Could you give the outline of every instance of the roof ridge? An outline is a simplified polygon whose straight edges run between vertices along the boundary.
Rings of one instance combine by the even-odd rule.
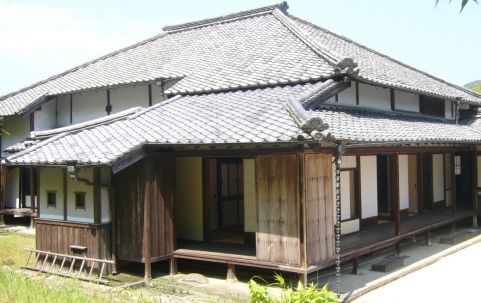
[[[222,23],[249,17],[256,15],[270,13],[275,10],[278,9],[285,13],[289,7],[286,1],[284,1],[281,3],[272,5],[254,9],[239,12],[217,17],[175,25],[169,26],[164,26],[162,29],[167,32],[173,32],[185,30],[202,27],[215,24]]]
[[[349,38],[326,29],[322,27],[300,18],[293,15],[289,14],[289,17],[314,27],[318,29],[333,35],[347,42],[352,43],[364,49],[376,54],[380,56],[388,59],[407,68],[411,69],[420,73],[437,81],[439,81],[450,86],[463,91],[476,97],[481,97],[481,95],[471,90],[467,89],[463,87],[449,82],[445,80],[434,76],[428,73],[418,69],[400,61],[389,56],[379,52],[364,45]]]
[[[143,107],[137,106],[117,113],[115,114],[98,118],[84,122],[59,128],[42,131],[34,131],[30,132],[30,139],[41,139],[41,137],[48,137],[54,135],[58,133],[67,132],[72,132],[102,125],[107,123],[111,123],[125,118],[131,115],[134,115],[139,112],[143,110]]]
[[[108,58],[127,51],[148,43],[163,37],[168,34],[163,32],[162,33],[129,46],[125,47],[102,56],[60,73],[35,83],[3,96],[0,96],[0,102],[11,97],[34,88],[59,78],[95,63]],[[48,96],[50,92],[48,92],[43,94]]]
[[[352,58],[348,57],[344,57],[340,54],[332,50],[327,49],[313,42],[289,19],[291,15],[281,14],[274,10],[273,15],[304,43],[335,69],[335,72],[339,74],[344,73],[351,74],[358,73],[357,64]]]

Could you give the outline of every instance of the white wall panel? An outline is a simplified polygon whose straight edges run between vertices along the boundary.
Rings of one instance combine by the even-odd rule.
[[[433,163],[433,194],[434,202],[444,201],[444,162],[443,154],[434,154],[432,159]]]
[[[400,206],[400,210],[407,209],[409,208],[409,170],[408,155],[399,155],[399,194]]]
[[[378,214],[377,199],[378,201],[377,192],[377,160],[376,156],[361,156],[360,158],[361,200],[361,208],[362,218],[367,218],[377,216]]]
[[[350,87],[344,90],[338,94],[338,100],[339,104],[350,105],[356,105],[356,95],[355,82],[352,82]]]
[[[19,188],[20,172],[20,168],[15,168],[11,170],[5,169],[6,173],[5,184],[5,207],[14,208],[19,208]]]
[[[72,124],[75,124],[106,116],[107,114],[105,109],[107,104],[107,94],[106,90],[100,90],[102,91],[97,91],[77,93],[73,94],[72,109],[73,113],[72,118]]]
[[[359,105],[362,107],[367,107],[379,109],[384,110],[391,110],[390,90],[385,88],[359,83]]]
[[[452,102],[447,100],[445,100],[445,117],[450,119],[454,119],[452,104]]]
[[[63,186],[63,173],[60,168],[43,168],[40,172],[40,218],[45,219],[63,220],[64,206],[63,201],[64,197]],[[47,191],[56,191],[56,207],[47,207]]]
[[[350,218],[351,216],[351,191],[350,176],[350,172],[348,171],[342,171],[341,174],[341,220],[346,220]]]
[[[93,214],[94,214],[93,205],[93,186],[86,185],[82,182],[75,181],[69,177],[67,179],[67,221],[73,221],[89,223],[93,223],[94,219]],[[85,209],[75,209],[75,192],[85,192]],[[89,169],[86,171],[82,168],[78,174],[82,178],[86,178],[92,181],[93,179],[93,169]]]
[[[111,115],[128,109],[133,107],[140,106],[146,108],[149,106],[149,89],[148,85],[141,85],[137,86],[133,86],[116,88],[110,90],[110,103],[112,106]]]
[[[397,90],[395,92],[395,108],[396,110],[400,110],[414,112],[419,112],[419,97],[415,94],[406,92],[402,92]]]
[[[34,130],[37,131],[46,130],[54,128],[57,124],[56,119],[56,102],[55,98],[46,103],[41,106],[41,110],[37,110],[33,112],[34,116]]]
[[[61,127],[70,125],[70,94],[66,95],[62,95],[56,98],[57,112],[57,126]]]

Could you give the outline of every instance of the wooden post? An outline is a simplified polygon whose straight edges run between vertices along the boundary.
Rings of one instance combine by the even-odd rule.
[[[308,267],[306,264],[307,256],[306,245],[307,241],[306,236],[307,238],[307,227],[305,198],[306,196],[306,179],[305,181],[306,176],[305,167],[306,163],[305,158],[305,152],[299,158],[299,174],[300,174],[298,179],[300,184],[297,184],[301,190],[299,192],[299,197],[300,201],[299,206],[299,219],[300,225],[299,223],[300,251],[300,266],[304,268]]]
[[[393,213],[395,225],[395,234],[400,236],[401,232],[401,219],[400,210],[399,187],[399,155],[396,153],[391,156],[391,173],[390,171],[391,177],[391,196],[393,209]]]
[[[174,275],[177,274],[178,270],[177,272],[177,259],[174,257],[173,256],[170,260],[170,275]]]
[[[36,172],[36,195],[37,199],[36,208],[36,218],[40,218],[40,172],[41,168],[39,168],[35,170]]]
[[[228,269],[227,276],[227,281],[232,282],[237,282],[237,279],[235,273],[235,265],[230,263],[227,264]]]
[[[456,214],[456,183],[455,164],[455,152],[452,151],[450,154],[451,174],[451,189],[452,209],[452,216],[454,217]]]
[[[472,174],[472,189],[473,209],[474,209],[476,213],[473,217],[473,227],[477,227],[477,199],[477,192],[478,176],[477,169],[478,165],[477,160],[477,155],[476,151],[471,151],[472,157],[472,169],[473,167]]]
[[[34,176],[35,170],[34,168],[30,168],[30,183],[30,204],[31,204],[30,208],[31,212],[30,221],[30,228],[34,228],[34,219],[33,215],[35,211],[35,195]]]
[[[352,261],[353,261],[352,264],[352,269],[351,274],[356,275],[358,274],[359,262],[359,257],[355,257]]]
[[[65,168],[62,169],[63,175],[63,220],[66,221],[67,219],[67,208],[68,204],[67,197],[68,197],[67,192],[68,188],[67,187],[67,169]]]
[[[147,161],[145,161],[147,180],[145,185],[144,202],[143,230],[143,255],[145,262],[145,274],[144,278],[145,286],[149,286],[149,281],[151,278],[151,239],[150,235],[151,231],[150,222],[150,209],[151,199],[154,197],[150,194],[153,186],[152,177],[152,172],[149,166],[150,162],[147,158]]]
[[[396,243],[395,246],[395,256],[397,257],[401,256],[401,245],[400,241]]]
[[[418,214],[422,214],[424,210],[424,194],[423,190],[424,190],[423,169],[423,153],[419,153],[415,156],[417,156],[417,179],[418,199]]]
[[[425,232],[425,236],[424,243],[426,246],[431,246],[430,234],[430,230],[429,230]]]
[[[299,273],[299,281],[303,284],[301,285],[306,286],[308,282],[307,281],[307,273]]]
[[[93,204],[94,220],[94,224],[98,224],[101,223],[101,188],[98,184],[102,183],[101,182],[101,168],[96,167],[94,168],[93,169],[93,183],[95,184],[93,187]]]
[[[112,274],[117,274],[116,265],[117,265],[116,260],[117,249],[116,240],[116,219],[115,198],[115,194],[116,190],[114,187],[110,187],[109,190],[109,199],[111,215],[111,247],[112,259],[115,263],[112,266]]]

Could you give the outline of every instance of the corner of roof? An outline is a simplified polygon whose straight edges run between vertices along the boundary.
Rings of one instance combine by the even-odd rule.
[[[286,1],[284,1],[278,4],[277,4],[254,9],[235,13],[217,17],[175,25],[169,26],[164,26],[162,29],[163,31],[168,33],[181,31],[196,28],[203,27],[215,24],[227,22],[243,18],[247,18],[258,15],[271,13],[276,10],[278,10],[287,15],[287,10],[289,7]]]

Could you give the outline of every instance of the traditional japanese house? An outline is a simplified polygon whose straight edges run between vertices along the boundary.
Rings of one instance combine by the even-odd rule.
[[[66,253],[80,250],[89,257],[145,263],[147,277],[150,273],[150,263],[169,259],[174,273],[177,258],[227,263],[228,278],[233,278],[235,264],[297,273],[304,281],[307,274],[335,264],[336,257],[346,261],[384,247],[395,246],[402,240],[466,218],[476,219],[479,180],[477,147],[481,144],[481,131],[458,122],[460,109],[475,108],[481,104],[481,95],[441,80],[287,13],[285,3],[177,26],[166,26],[162,34],[6,96],[0,100],[1,114],[21,122],[20,114],[29,110],[34,123],[49,105],[56,110],[59,128],[33,131],[28,140],[8,148],[13,154],[3,159],[4,175],[9,183],[12,172],[30,171],[31,197],[36,196],[37,208],[37,250]],[[78,123],[72,117],[82,108],[84,116],[89,116],[89,106],[117,112],[117,116],[101,118],[100,112],[89,117],[97,120]],[[124,102],[117,106],[112,101],[117,92]],[[144,103],[145,108],[119,112]],[[4,195],[4,205],[9,205],[9,195]],[[336,233],[343,234],[336,242]]]

